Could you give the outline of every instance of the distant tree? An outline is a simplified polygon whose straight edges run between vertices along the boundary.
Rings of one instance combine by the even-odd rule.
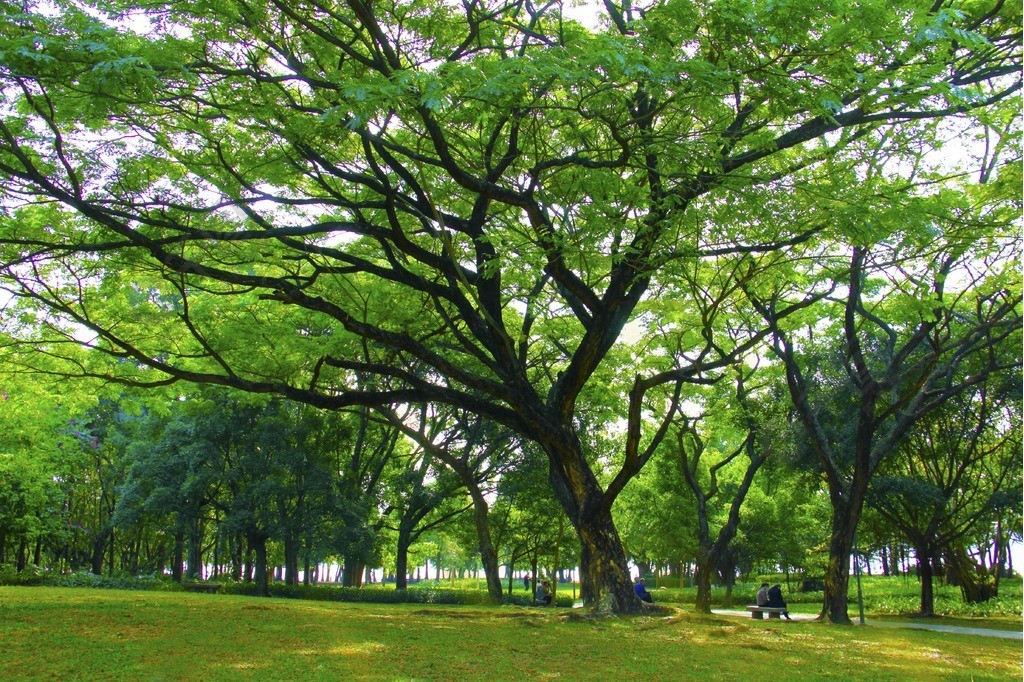
[[[495,495],[497,479],[511,469],[515,461],[514,450],[516,443],[511,433],[497,425],[464,412],[442,409],[431,415],[430,420],[439,426],[435,429],[417,429],[405,423],[395,411],[381,409],[387,419],[458,478],[471,500],[478,543],[478,553],[484,570],[490,599],[500,603],[502,595],[497,551],[490,528],[490,503],[487,499]]]
[[[927,415],[994,376],[1020,371],[1020,353],[1011,349],[1021,330],[1021,291],[1009,271],[1020,258],[1014,239],[998,231],[1007,226],[996,213],[993,239],[974,243],[973,224],[967,219],[946,223],[933,217],[923,218],[921,226],[946,231],[941,238],[926,239],[902,231],[852,249],[847,267],[835,271],[829,303],[833,310],[820,318],[833,324],[805,330],[776,316],[777,298],[755,298],[755,304],[774,327],[773,350],[785,368],[792,403],[807,435],[807,445],[818,459],[834,511],[822,614],[834,622],[848,623],[847,598],[851,547],[870,483],[882,465]],[[938,213],[942,202],[931,204]]]
[[[884,463],[872,484],[869,502],[914,549],[921,588],[921,615],[934,615],[933,567],[939,564],[942,556],[963,556],[963,546],[970,545],[979,530],[995,526],[1008,508],[1020,515],[1021,505],[1022,446],[1019,380],[1000,387],[993,381],[957,396],[919,423],[914,433],[901,443],[896,454]],[[968,601],[981,601],[984,593],[993,597],[994,575],[982,586],[968,563],[955,560],[947,566],[947,571],[954,572]]]
[[[4,376],[0,381],[0,565],[12,558],[17,571],[22,571],[30,563],[39,564],[44,542],[61,543],[66,550],[66,538],[70,533],[68,516],[64,511],[70,499],[70,480],[85,454],[73,434],[76,426],[76,412],[63,408],[58,397],[43,386],[19,376]]]
[[[716,396],[702,409],[719,414],[717,419],[706,414],[696,418],[680,413],[674,435],[675,454],[688,490],[681,498],[694,503],[697,517],[697,546],[695,580],[697,591],[695,607],[698,612],[711,613],[711,583],[715,573],[721,573],[730,591],[735,577],[736,547],[732,544],[739,530],[741,513],[745,499],[757,473],[780,441],[764,414],[758,414],[755,404],[758,387],[753,385],[754,371],[736,366],[729,394]],[[705,440],[709,432],[714,433],[712,442]],[[713,528],[713,521],[719,521],[717,531]]]
[[[406,589],[409,572],[408,558],[410,547],[426,532],[444,526],[473,506],[466,498],[464,484],[459,475],[439,463],[434,453],[445,449],[435,443],[435,438],[442,437],[448,424],[443,417],[437,419],[425,407],[411,414],[395,417],[396,423],[403,423],[405,419],[416,419],[418,435],[413,450],[403,458],[409,461],[391,476],[385,497],[390,513],[385,526],[397,534],[397,544],[395,564],[396,589]]]

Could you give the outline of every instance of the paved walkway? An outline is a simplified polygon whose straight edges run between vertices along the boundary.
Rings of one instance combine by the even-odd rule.
[[[901,621],[870,620],[865,622],[865,626],[876,627],[918,629],[943,632],[1022,640],[1024,635],[1021,631],[1008,631],[924,623],[917,623]],[[749,611],[727,610],[713,610],[713,614],[734,617],[740,617],[752,620]],[[816,619],[817,615],[794,613],[791,619],[795,621],[811,621]],[[854,624],[859,624],[857,618],[853,617]]]

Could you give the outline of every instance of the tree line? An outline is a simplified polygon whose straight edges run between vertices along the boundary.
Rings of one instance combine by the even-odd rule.
[[[80,398],[73,402],[40,390],[38,384],[8,379],[1,467],[6,511],[0,512],[0,564],[56,571],[168,575],[175,581],[244,580],[265,596],[275,575],[286,584],[333,582],[356,588],[378,567],[400,590],[429,561],[436,574],[483,570],[495,602],[518,586],[514,572],[556,577],[578,565],[580,549],[542,476],[542,455],[498,431],[432,414],[427,428],[413,434],[402,419],[368,410],[324,411],[278,398],[260,399],[230,390],[206,389],[174,398],[122,394],[121,400]],[[698,610],[710,612],[712,583],[725,586],[727,603],[737,578],[778,572],[816,589],[827,565],[828,517],[824,478],[799,423],[773,400],[784,390],[779,376],[773,389],[752,382],[759,373],[748,367],[707,391],[704,415],[680,415],[647,471],[626,489],[615,515],[636,573],[670,586],[696,585]],[[960,586],[965,600],[982,602],[997,594],[1000,577],[1014,574],[1007,546],[1020,538],[1021,439],[1019,385],[987,385],[927,421],[877,475],[869,494],[857,558],[869,572],[872,558],[887,576],[913,570],[921,581],[921,613],[934,611],[933,576]],[[320,572],[329,563],[341,567],[335,575]],[[617,449],[608,442],[605,457]]]

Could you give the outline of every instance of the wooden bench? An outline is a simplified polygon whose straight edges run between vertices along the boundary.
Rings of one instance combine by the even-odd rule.
[[[197,582],[195,583],[186,583],[182,585],[186,591],[195,592],[216,593],[223,586],[219,583],[205,583]]]
[[[745,607],[752,613],[752,618],[762,620],[764,619],[764,614],[768,614],[769,619],[780,619],[782,613],[786,612],[787,608],[760,606],[753,605]]]

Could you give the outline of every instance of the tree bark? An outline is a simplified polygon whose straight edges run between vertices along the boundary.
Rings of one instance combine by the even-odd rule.
[[[345,587],[360,587],[362,573],[365,567],[359,560],[351,556],[347,556],[343,558],[342,579],[342,585]]]
[[[196,518],[193,521],[192,531],[189,535],[188,558],[187,567],[185,575],[185,579],[190,580],[200,579],[202,577],[201,570],[202,544],[202,526],[197,514]]]
[[[172,570],[172,578],[174,582],[181,583],[183,579],[184,547],[184,535],[182,531],[177,531],[174,537],[174,548]]]
[[[396,552],[396,590],[403,590],[408,588],[408,550],[411,543],[411,531],[403,526],[399,528]]]
[[[634,591],[629,575],[626,556],[609,511],[598,510],[578,517],[575,525],[581,548],[581,595],[586,605],[598,611],[607,611],[618,614],[636,613],[642,609],[642,604]]]
[[[589,466],[577,436],[570,427],[542,443],[549,460],[549,479],[556,497],[573,526],[580,543],[580,595],[585,607],[595,611],[622,614],[636,613],[642,610],[643,604],[635,594],[629,574],[627,558],[611,514],[611,507],[614,497],[605,494]]]
[[[298,564],[298,542],[291,532],[286,532],[284,539],[285,585],[293,585],[297,584]]]
[[[852,553],[853,539],[860,514],[858,506],[856,512],[843,505],[837,507],[834,501],[832,530],[829,551],[829,563],[824,574],[823,601],[821,616],[836,624],[851,624],[848,612],[848,596],[850,572],[850,560]]]
[[[479,545],[479,551],[485,575],[489,598],[499,604],[503,598],[497,551],[493,543],[489,527],[489,506],[486,499],[477,486],[469,486],[469,491],[473,502],[474,512],[474,520],[477,532]]]
[[[934,595],[932,556],[926,547],[920,546],[915,548],[915,552],[917,559],[918,574],[921,585],[921,597],[920,616],[934,616]]]
[[[91,572],[97,575],[102,575],[102,568],[104,561],[104,556],[106,549],[106,544],[109,530],[105,529],[99,532],[92,542],[92,550],[90,562],[91,566]],[[19,553],[19,565],[23,564]]]
[[[267,534],[257,531],[249,531],[248,538],[251,548],[254,552],[255,556],[254,565],[254,581],[256,585],[256,591],[259,596],[269,597],[269,574],[267,562],[267,553],[266,542],[268,537]]]
[[[700,613],[711,614],[711,578],[713,574],[715,563],[709,550],[701,547],[698,551],[696,558],[695,584],[697,591],[695,605],[695,610]]]

